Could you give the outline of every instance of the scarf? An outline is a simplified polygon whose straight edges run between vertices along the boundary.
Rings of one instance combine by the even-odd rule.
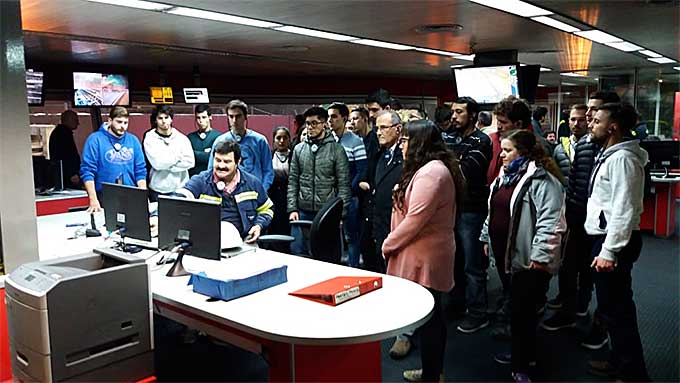
[[[512,161],[504,170],[504,173],[501,185],[507,187],[511,186],[517,183],[522,176],[526,171],[528,167],[529,161],[527,157],[521,156]]]

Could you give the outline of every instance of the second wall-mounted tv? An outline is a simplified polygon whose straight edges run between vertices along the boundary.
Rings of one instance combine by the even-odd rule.
[[[130,106],[130,95],[128,79],[126,75],[86,72],[73,72],[73,78],[74,106]]]
[[[520,93],[519,84],[518,64],[507,64],[509,65],[492,66],[452,68],[455,86],[458,97],[465,96],[471,97],[480,104],[493,104],[497,103],[507,96],[512,95],[519,97]]]
[[[35,71],[32,69],[26,69],[26,76],[27,100],[29,106],[42,106],[44,103],[44,95],[43,91],[44,81],[44,72]]]

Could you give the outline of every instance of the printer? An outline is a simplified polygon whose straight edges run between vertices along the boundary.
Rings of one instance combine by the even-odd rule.
[[[153,318],[147,266],[143,259],[111,249],[95,249],[93,252],[41,262],[28,263],[20,266],[8,276],[5,282],[7,315],[13,376],[15,381],[137,381],[153,375]]]

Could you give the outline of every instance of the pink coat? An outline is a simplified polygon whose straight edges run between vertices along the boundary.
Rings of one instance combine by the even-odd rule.
[[[454,183],[447,167],[439,160],[429,162],[416,172],[406,191],[404,205],[405,214],[393,206],[391,222],[391,231],[382,247],[383,255],[388,262],[387,274],[402,277],[438,291],[447,292],[454,287],[453,270],[455,248],[454,229],[456,213]]]

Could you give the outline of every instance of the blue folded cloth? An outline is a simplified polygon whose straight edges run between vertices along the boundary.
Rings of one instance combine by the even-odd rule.
[[[221,280],[209,277],[205,272],[201,272],[191,275],[188,285],[193,285],[193,291],[210,297],[227,301],[258,292],[265,289],[287,282],[287,266],[283,265],[270,269],[261,271],[242,278]]]

